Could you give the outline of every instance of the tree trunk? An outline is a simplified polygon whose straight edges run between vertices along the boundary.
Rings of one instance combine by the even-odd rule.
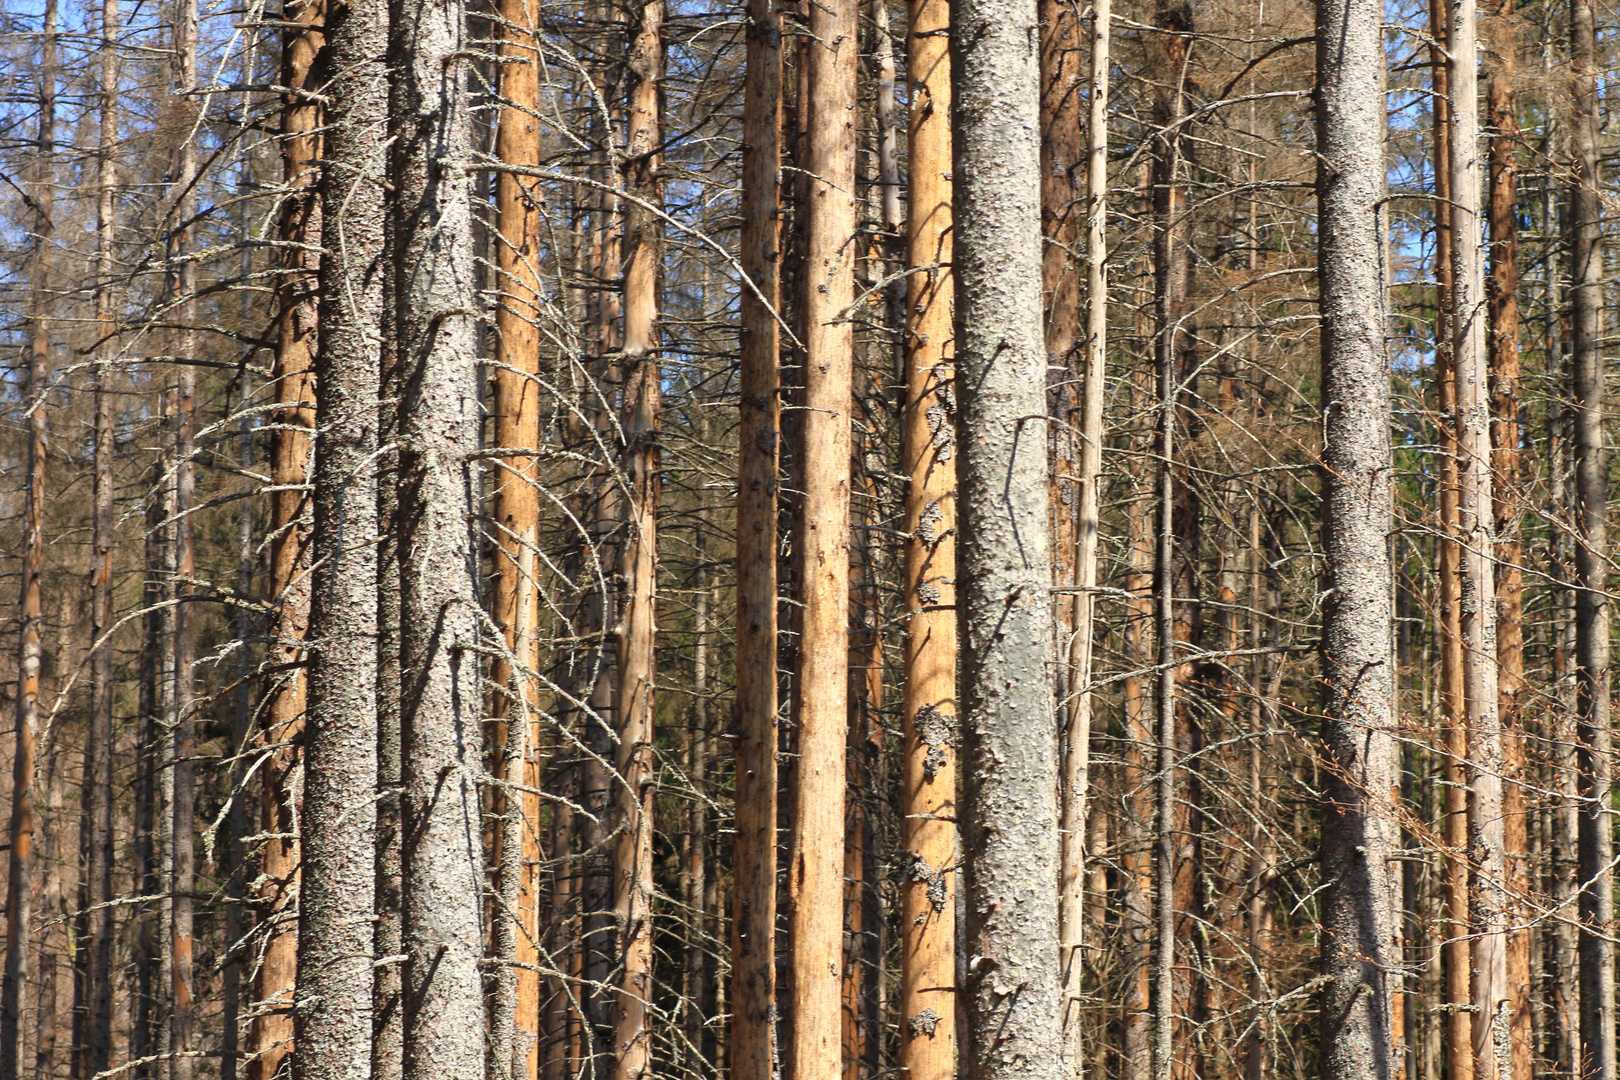
[[[196,571],[194,528],[196,368],[190,361],[197,358],[196,264],[192,256],[197,200],[197,134],[187,127],[176,153],[173,171],[168,287],[177,323],[175,390],[173,395],[172,536],[169,625],[172,635],[172,664],[163,722],[168,732],[172,754],[167,777],[169,783],[168,928],[165,957],[168,967],[166,1027],[168,1060],[165,1071],[169,1080],[189,1080],[194,1072],[195,985],[194,972],[195,814],[196,809],[194,676],[195,644],[191,598]],[[197,84],[198,16],[196,0],[177,0],[171,62],[176,96],[183,103],[181,115],[191,117],[201,100],[192,96]]]
[[[662,126],[660,88],[664,67],[664,0],[648,0],[641,7],[629,58],[631,78],[625,187],[627,194],[624,222],[624,395],[620,423],[625,442],[620,464],[629,486],[620,568],[626,591],[619,633],[619,680],[613,709],[618,726],[615,790],[616,826],[613,911],[618,934],[615,953],[622,965],[613,1007],[613,1080],[640,1080],[653,1074],[648,1013],[653,1001],[654,690],[656,677],[657,526],[660,490],[658,441],[661,428],[660,331],[662,227],[655,210],[661,205]]]
[[[852,305],[855,228],[856,77],[858,54],[858,0],[832,0],[811,5],[807,47],[811,115],[805,166],[809,179],[806,273],[813,284],[804,294],[805,394],[802,433],[803,532],[797,543],[799,588],[803,602],[799,682],[800,714],[792,854],[790,864],[792,979],[789,1080],[826,1080],[841,1073],[839,1009],[842,978],[843,843],[848,679],[850,470],[853,392],[853,333],[846,311]]]
[[[99,130],[97,153],[97,236],[95,318],[101,343],[94,388],[94,449],[91,698],[85,753],[83,846],[85,863],[81,918],[77,929],[84,989],[77,1077],[87,1080],[108,1069],[111,1058],[113,988],[112,984],[114,836],[113,831],[114,677],[112,648],[115,523],[114,433],[109,361],[116,357],[112,285],[115,233],[115,203],[119,65],[116,44],[120,18],[118,0],[103,0],[101,16]]]
[[[1111,0],[1093,0],[1085,184],[1087,282],[1083,385],[1081,395],[1074,593],[1070,603],[1074,637],[1069,647],[1070,704],[1066,718],[1061,806],[1062,872],[1060,891],[1060,925],[1064,986],[1064,1037],[1069,1076],[1079,1077],[1084,1069],[1079,1016],[1084,968],[1085,842],[1090,782],[1090,749],[1093,706],[1091,689],[1095,643],[1095,589],[1098,581],[1099,517],[1108,299],[1106,269],[1108,110],[1111,24]]]
[[[1604,245],[1601,229],[1600,121],[1597,82],[1599,72],[1592,2],[1572,0],[1570,56],[1574,77],[1573,157],[1570,202],[1572,393],[1574,416],[1576,645],[1580,823],[1579,827],[1581,1056],[1585,1063],[1583,1076],[1595,1080],[1616,1080],[1615,948],[1609,938],[1614,920],[1610,745],[1609,604],[1607,598],[1607,455],[1604,443],[1605,367],[1600,348],[1603,326]]]
[[[1388,537],[1392,524],[1390,427],[1391,405],[1386,313],[1383,9],[1375,0],[1330,0],[1317,7],[1319,269],[1323,384],[1323,768],[1326,801],[1321,842],[1323,897],[1322,1075],[1330,1080],[1391,1078],[1401,1070],[1391,1031],[1389,970],[1401,963],[1395,948],[1397,879],[1389,872],[1399,844],[1394,801],[1399,781],[1395,740],[1392,584]]]
[[[955,214],[957,446],[960,456],[961,571],[958,580],[964,778],[962,812],[966,897],[968,1041],[965,1072],[974,1079],[1059,1076],[1062,1054],[1058,924],[1057,768],[1051,684],[1051,563],[1048,516],[1045,351],[1041,333],[1037,16],[1035,0],[958,0],[952,16]]]
[[[284,96],[281,119],[283,178],[289,190],[282,203],[277,238],[286,244],[277,281],[276,346],[272,378],[276,409],[272,412],[269,598],[274,610],[270,670],[263,709],[266,742],[274,750],[263,768],[259,831],[267,835],[260,852],[257,897],[265,939],[254,985],[255,1015],[249,1029],[247,1080],[272,1080],[292,1047],[299,853],[296,835],[299,751],[307,691],[303,645],[309,620],[310,588],[307,536],[310,506],[304,486],[309,474],[315,424],[314,356],[318,330],[317,257],[309,250],[321,235],[321,206],[315,190],[323,121],[321,105],[301,93]],[[285,5],[280,82],[293,91],[313,89],[315,59],[324,46],[324,0],[287,0]]]
[[[478,658],[477,549],[473,529],[479,399],[476,373],[472,174],[458,165],[472,155],[472,131],[463,68],[469,43],[461,0],[396,0],[390,11],[390,52],[399,59],[388,112],[402,119],[389,164],[394,200],[395,322],[400,370],[398,510],[401,596],[402,854],[402,928],[404,1028],[403,1080],[479,1080],[485,1075],[482,915],[481,802],[477,785],[482,740],[478,736],[482,699]]]
[[[5,958],[0,983],[0,1080],[21,1080],[24,1074],[23,1018],[29,975],[28,956],[33,943],[31,914],[33,865],[35,760],[40,686],[42,610],[41,585],[44,550],[45,475],[48,441],[46,402],[51,349],[50,304],[53,222],[57,2],[46,0],[41,39],[38,153],[33,197],[33,246],[28,316],[30,330],[23,398],[27,417],[27,442],[19,620],[18,669],[7,876]]]
[[[1504,0],[1495,16],[1488,89],[1490,273],[1488,283],[1488,340],[1493,422],[1492,447],[1498,688],[1498,707],[1503,740],[1504,779],[1505,917],[1512,929],[1507,940],[1506,985],[1511,998],[1510,1031],[1512,1080],[1531,1080],[1533,1043],[1530,946],[1533,931],[1523,925],[1526,912],[1522,899],[1530,894],[1531,871],[1523,780],[1525,769],[1524,695],[1525,691],[1520,515],[1519,310],[1518,306],[1517,159],[1518,130],[1514,76],[1517,40],[1512,0]]]
[[[949,4],[944,0],[911,0],[907,38],[907,67],[913,87],[909,118],[907,265],[906,391],[902,423],[901,469],[909,478],[905,498],[904,602],[907,616],[903,666],[902,858],[909,863],[901,880],[900,940],[899,1065],[912,1080],[953,1080],[958,1044],[955,957],[957,893],[957,781],[956,470],[958,458],[953,426],[952,308],[954,303],[950,113]]]
[[[543,195],[537,179],[503,171],[496,179],[498,304],[495,311],[497,364],[493,377],[494,444],[512,451],[497,467],[492,502],[498,530],[492,610],[495,621],[504,629],[508,656],[492,664],[491,682],[497,689],[497,714],[506,720],[498,736],[513,767],[506,781],[537,791],[541,786],[538,702],[534,677],[539,598],[532,567],[539,543],[540,495],[536,455],[540,442],[540,269]],[[500,873],[509,908],[497,911],[497,960],[511,963],[497,974],[501,993],[492,1005],[492,1034],[507,1032],[506,1058],[499,1057],[501,1039],[492,1039],[497,1069],[510,1068],[514,1080],[537,1080],[539,1072],[541,889],[542,854],[538,836],[543,807],[537,795],[505,787],[498,799],[503,815]],[[503,164],[535,169],[541,162],[539,67],[539,8],[535,0],[505,0],[499,7],[502,25],[500,94],[504,101],[496,133],[496,154]]]
[[[740,291],[741,353],[737,517],[735,780],[735,833],[732,904],[730,1065],[734,1080],[771,1080],[776,1066],[775,1034],[777,825],[777,574],[778,446],[780,426],[779,328],[780,278],[779,174],[782,136],[782,65],[781,20],[777,0],[748,0],[743,114],[741,267],[747,280]]]
[[[1457,390],[1455,428],[1458,440],[1461,646],[1465,660],[1463,688],[1464,722],[1468,737],[1467,784],[1472,1035],[1475,1076],[1483,1080],[1508,1080],[1508,993],[1506,963],[1505,863],[1503,853],[1501,732],[1497,698],[1490,435],[1481,234],[1476,14],[1474,0],[1459,0],[1450,7],[1447,43],[1451,108],[1450,198],[1453,277],[1451,338]]]
[[[387,83],[384,62],[388,39],[387,0],[359,0],[336,16],[326,30],[331,78],[322,89],[328,100],[320,190],[323,260],[320,270],[319,346],[315,356],[318,397],[311,546],[314,570],[309,629],[311,643],[301,836],[302,882],[299,911],[295,1074],[302,1080],[349,1080],[371,1074],[377,770],[377,458],[385,205],[378,195],[386,181]]]
[[[1471,1043],[1469,974],[1466,805],[1463,766],[1466,755],[1466,729],[1463,723],[1463,659],[1460,632],[1460,549],[1458,541],[1458,433],[1455,427],[1457,386],[1452,334],[1454,275],[1451,235],[1451,193],[1450,76],[1443,46],[1447,24],[1444,0],[1430,0],[1430,27],[1436,44],[1430,49],[1433,91],[1437,306],[1435,333],[1437,416],[1441,449],[1438,481],[1439,526],[1437,562],[1441,667],[1441,711],[1445,740],[1443,767],[1444,910],[1443,935],[1445,1058],[1446,1080],[1473,1080],[1473,1056],[1460,1050]]]

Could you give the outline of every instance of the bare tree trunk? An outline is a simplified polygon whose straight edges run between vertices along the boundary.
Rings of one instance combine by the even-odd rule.
[[[1609,937],[1614,920],[1610,744],[1609,604],[1607,598],[1607,455],[1604,444],[1605,367],[1600,348],[1603,324],[1604,243],[1600,226],[1601,196],[1600,121],[1597,82],[1599,71],[1591,0],[1572,0],[1570,55],[1574,76],[1573,154],[1570,211],[1572,370],[1574,419],[1576,643],[1580,821],[1579,827],[1581,1051],[1586,1079],[1616,1080],[1615,948]]]
[[[109,360],[116,357],[112,286],[116,206],[115,202],[119,64],[116,43],[120,20],[118,0],[104,0],[101,11],[99,133],[97,152],[97,237],[95,315],[100,344],[94,394],[94,489],[91,702],[85,750],[83,843],[85,870],[78,935],[84,987],[76,1077],[87,1080],[108,1069],[111,1058],[113,988],[112,984],[114,835],[113,830],[114,677],[112,648],[115,523],[114,456],[116,452]]]
[[[1498,708],[1503,741],[1504,782],[1505,922],[1514,927],[1507,940],[1506,985],[1511,999],[1510,1030],[1512,1080],[1531,1080],[1533,1045],[1532,969],[1530,959],[1532,930],[1523,926],[1531,877],[1524,787],[1525,760],[1524,701],[1525,687],[1520,515],[1519,345],[1517,201],[1517,142],[1519,137],[1514,79],[1517,40],[1512,0],[1503,0],[1495,19],[1487,93],[1489,119],[1489,222],[1490,252],[1488,349],[1493,422],[1492,449],[1498,688]]]
[[[307,542],[310,508],[307,490],[315,424],[314,357],[318,330],[317,257],[310,251],[321,234],[321,206],[315,190],[323,120],[319,103],[299,92],[284,96],[281,118],[283,177],[288,189],[281,205],[277,236],[285,245],[277,286],[276,350],[272,378],[276,408],[272,414],[269,598],[275,612],[264,713],[265,737],[273,752],[263,768],[259,831],[267,837],[261,849],[256,893],[265,937],[254,986],[255,1016],[249,1027],[247,1080],[272,1080],[292,1048],[297,945],[296,932],[299,853],[295,827],[302,774],[299,748],[307,691],[303,646],[309,620],[310,588]],[[325,43],[326,6],[322,0],[287,0],[283,7],[281,83],[292,91],[313,90],[315,59]]]
[[[476,579],[478,552],[472,529],[477,478],[472,456],[478,448],[478,391],[474,344],[476,312],[473,266],[472,175],[465,168],[440,166],[469,160],[472,150],[467,86],[462,74],[468,46],[463,3],[396,0],[390,10],[391,50],[399,59],[388,111],[402,120],[389,165],[394,201],[395,322],[401,379],[398,494],[401,607],[403,914],[404,1080],[480,1080],[486,1072],[481,964],[482,807],[479,792],[481,689]]]
[[[32,915],[35,761],[40,685],[42,609],[41,584],[44,549],[45,473],[47,465],[48,427],[46,403],[51,353],[50,300],[53,227],[57,2],[47,0],[42,23],[37,158],[33,197],[33,247],[28,311],[30,331],[23,399],[27,417],[27,443],[19,614],[18,671],[10,816],[4,969],[0,979],[0,1080],[20,1080],[24,1073],[23,1017],[29,976],[29,951],[33,945]]]
[[[1180,406],[1194,397],[1181,379],[1193,377],[1190,293],[1192,229],[1184,177],[1188,78],[1192,46],[1192,8],[1179,0],[1161,0],[1155,12],[1154,58],[1168,74],[1154,94],[1153,119],[1156,125],[1152,188],[1157,448],[1154,565],[1154,615],[1158,664],[1155,699],[1158,751],[1155,816],[1155,941],[1152,1015],[1154,1080],[1192,1073],[1197,1046],[1191,1024],[1199,982],[1195,955],[1177,966],[1178,946],[1191,952],[1198,929],[1195,918],[1195,791],[1178,794],[1181,753],[1194,751],[1197,721],[1177,684],[1191,674],[1191,665],[1177,661],[1177,645],[1196,648],[1198,612],[1195,606],[1198,504],[1174,466]]]
[[[955,215],[957,447],[960,451],[961,571],[958,576],[964,782],[961,814],[966,883],[968,1041],[965,1073],[976,1080],[1018,1076],[1055,1078],[1061,1071],[1062,1041],[1058,939],[1058,782],[1051,684],[1051,565],[1046,475],[1045,349],[1041,333],[1037,15],[1035,0],[961,0],[952,10]]]
[[[168,1080],[189,1080],[193,1074],[194,999],[195,815],[196,804],[194,675],[195,641],[190,597],[195,573],[194,523],[196,368],[190,361],[197,357],[196,262],[191,258],[196,214],[197,142],[201,130],[185,130],[174,169],[173,229],[169,238],[170,273],[179,329],[174,420],[173,507],[173,579],[171,584],[173,648],[172,688],[164,721],[169,730],[172,749],[170,772],[172,778],[169,908],[168,1054]],[[191,96],[197,85],[198,13],[196,0],[177,0],[174,33],[175,92],[185,100],[188,117],[201,100]]]
[[[748,0],[743,113],[742,268],[747,280],[740,290],[741,352],[737,517],[735,788],[735,846],[733,863],[730,1064],[734,1080],[771,1080],[775,1072],[777,812],[777,595],[778,446],[780,430],[779,326],[780,278],[779,172],[782,136],[782,59],[780,11],[776,0]]]
[[[388,8],[385,0],[356,0],[326,27],[331,78],[322,89],[328,100],[320,190],[323,258],[320,273],[317,428],[311,542],[314,571],[309,629],[311,656],[301,829],[302,885],[299,909],[295,1075],[302,1080],[350,1080],[371,1075],[377,771],[377,461],[385,248],[383,191],[386,174]]]
[[[1473,1080],[1473,1055],[1460,1050],[1471,1043],[1469,975],[1466,804],[1463,766],[1466,755],[1466,728],[1463,722],[1463,659],[1460,633],[1460,564],[1456,411],[1457,384],[1452,335],[1454,283],[1451,192],[1450,75],[1444,47],[1447,22],[1444,0],[1430,0],[1430,27],[1435,43],[1430,50],[1433,89],[1437,307],[1435,338],[1438,429],[1441,445],[1438,500],[1440,533],[1437,539],[1442,726],[1445,731],[1443,825],[1445,852],[1443,862],[1444,894],[1443,935],[1445,1062],[1446,1080]]]
[[[1457,389],[1455,428],[1458,434],[1460,581],[1460,632],[1464,660],[1463,703],[1468,742],[1467,774],[1472,1036],[1475,1076],[1481,1080],[1504,1080],[1509,1058],[1506,965],[1505,861],[1503,856],[1501,731],[1497,699],[1490,439],[1483,275],[1480,247],[1482,225],[1477,81],[1476,12],[1473,0],[1459,0],[1450,7],[1447,44],[1451,106],[1450,198],[1453,277],[1451,338]]]
[[[614,786],[618,836],[614,852],[614,916],[618,934],[615,953],[622,965],[613,1008],[613,1080],[638,1080],[652,1075],[651,1034],[647,1017],[653,998],[654,691],[656,676],[657,525],[660,493],[658,441],[661,428],[660,331],[662,228],[655,210],[661,205],[662,124],[660,86],[664,71],[664,0],[648,0],[641,7],[629,58],[631,78],[625,187],[624,336],[625,389],[620,424],[625,440],[621,465],[629,486],[620,570],[626,588],[619,643],[619,679],[613,712],[619,725]]]
[[[792,849],[790,865],[792,980],[789,1080],[826,1080],[841,1073],[839,1013],[842,976],[843,845],[848,679],[850,467],[853,384],[853,334],[846,312],[853,300],[858,0],[832,0],[811,6],[807,41],[810,123],[805,168],[809,178],[806,270],[810,286],[804,293],[805,394],[802,427],[803,534],[796,545],[803,608],[799,672],[800,718]]]
[[[956,470],[958,457],[953,428],[954,374],[951,341],[954,298],[950,118],[949,4],[943,0],[911,0],[907,38],[907,67],[913,87],[910,109],[907,238],[908,293],[901,468],[906,475],[904,600],[907,616],[904,662],[901,850],[908,865],[901,883],[900,1066],[912,1080],[951,1080],[955,1075],[958,1039],[955,958],[957,891],[957,773]]]
[[[537,179],[503,171],[496,180],[497,246],[496,366],[493,377],[494,444],[513,453],[501,460],[494,481],[493,510],[499,531],[492,615],[505,631],[507,658],[492,664],[491,681],[500,695],[496,713],[506,718],[500,734],[510,768],[506,781],[537,791],[541,785],[538,700],[532,671],[538,662],[534,632],[539,618],[539,595],[533,571],[539,541],[540,495],[536,455],[540,441],[540,273],[543,194]],[[499,855],[503,900],[496,913],[497,962],[511,961],[497,976],[500,993],[492,1006],[492,1054],[497,1070],[510,1069],[515,1080],[537,1080],[539,1072],[541,857],[538,831],[542,810],[539,796],[507,787],[499,794],[504,841]],[[501,163],[533,169],[541,164],[539,7],[535,0],[505,0],[499,7],[502,25],[500,94],[504,102],[496,133],[496,153]],[[504,1057],[495,1035],[509,1031]]]
[[[1082,348],[1085,361],[1081,402],[1074,594],[1071,602],[1074,633],[1068,658],[1073,700],[1066,717],[1061,808],[1063,856],[1060,895],[1060,945],[1063,951],[1065,1049],[1070,1076],[1081,1076],[1084,1062],[1080,1028],[1080,1007],[1085,960],[1084,950],[1086,830],[1090,781],[1090,749],[1093,708],[1091,688],[1095,642],[1095,590],[1098,578],[1099,517],[1108,295],[1106,265],[1108,110],[1111,21],[1111,0],[1093,0],[1085,182],[1086,244],[1086,329]]]
[[[1395,1077],[1400,1069],[1391,1030],[1389,971],[1401,962],[1395,948],[1397,879],[1389,872],[1399,844],[1393,799],[1398,791],[1398,761],[1393,733],[1395,696],[1389,532],[1392,523],[1390,442],[1391,402],[1386,316],[1383,8],[1374,0],[1330,0],[1317,7],[1319,269],[1322,321],[1323,496],[1322,537],[1325,560],[1323,587],[1324,806],[1321,855],[1325,891],[1321,916],[1325,983],[1322,1001],[1323,1076],[1335,1080]]]

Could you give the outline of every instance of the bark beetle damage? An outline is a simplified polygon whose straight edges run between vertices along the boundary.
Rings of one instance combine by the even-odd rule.
[[[916,726],[919,740],[928,747],[924,763],[925,779],[931,783],[949,760],[944,748],[956,746],[956,735],[954,718],[943,715],[936,706],[927,705],[917,711]]]
[[[935,913],[943,911],[948,898],[947,879],[948,867],[943,865],[938,869],[931,867],[927,860],[919,852],[907,851],[901,854],[906,863],[903,873],[905,878],[922,883],[927,886],[927,897]],[[917,925],[921,925],[925,920],[925,916],[920,915],[912,921]]]
[[[953,405],[948,388],[941,386],[936,392],[936,401],[927,409],[926,414],[935,452],[936,461],[943,462],[951,460],[954,452],[954,435],[952,420]]]
[[[914,1038],[921,1036],[933,1037],[940,1019],[939,1014],[932,1008],[927,1008],[907,1020],[910,1035]]]

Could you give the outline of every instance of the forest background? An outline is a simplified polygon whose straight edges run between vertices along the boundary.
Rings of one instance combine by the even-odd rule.
[[[1036,921],[1011,935],[1042,954],[1055,1026],[1002,1016],[1069,1077],[1616,1077],[1606,386],[1616,292],[1607,245],[1615,13],[1589,0],[1457,3],[1129,0],[1004,5],[1038,21],[1039,85],[1026,138],[999,129],[950,29],[999,8],[934,0],[469,2],[43,0],[0,10],[1,552],[7,597],[0,671],[9,784],[0,1078],[359,1076],[329,1040],[341,1029],[373,1077],[913,1077],[1014,1075],[989,1061],[994,921],[962,887],[996,811],[1033,845],[1002,863],[1050,869]],[[1387,658],[1386,720],[1366,720],[1325,667],[1350,568],[1330,521],[1338,420],[1385,389],[1323,401],[1338,371],[1321,344],[1332,108],[1324,45],[1341,14],[1381,45],[1359,93],[1388,107],[1358,149],[1377,174],[1378,282],[1360,306],[1382,319],[1390,412],[1364,488],[1392,492],[1381,587],[1392,615],[1359,645]],[[1392,1056],[1367,1074],[1334,1059],[1335,947],[1350,805],[1368,806],[1388,952],[1362,980]],[[951,367],[997,283],[952,296],[953,244],[974,246],[958,275],[1040,263],[1040,360],[1004,389],[1031,407],[987,418]],[[957,601],[971,587],[1013,581],[1037,602],[1011,640],[1042,665],[1000,731],[958,730]],[[959,528],[955,473],[973,483],[977,437],[1011,420],[1022,510],[1051,554],[1009,571]],[[1042,238],[963,225],[1006,171],[1038,184]],[[963,599],[966,701],[988,654]],[[1351,778],[1342,724],[1371,731],[1368,775]],[[1002,323],[1026,345],[1037,321],[1028,307]]]

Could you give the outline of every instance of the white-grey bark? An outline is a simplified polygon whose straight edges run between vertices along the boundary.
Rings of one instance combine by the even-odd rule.
[[[1399,1071],[1390,1024],[1390,980],[1396,967],[1393,859],[1399,839],[1392,798],[1399,774],[1393,730],[1394,674],[1391,571],[1388,538],[1392,520],[1390,427],[1391,395],[1386,345],[1386,316],[1383,7],[1375,0],[1323,0],[1317,6],[1317,122],[1320,290],[1324,425],[1322,539],[1324,554],[1322,659],[1324,768],[1322,946],[1325,983],[1322,993],[1322,1068],[1327,1080],[1387,1079]]]
[[[389,176],[394,189],[395,345],[400,369],[398,507],[398,549],[401,598],[402,908],[404,1080],[479,1080],[485,1073],[481,906],[483,833],[477,780],[482,746],[476,579],[478,551],[471,525],[478,488],[472,458],[478,448],[475,255],[472,212],[471,133],[465,65],[471,47],[462,0],[395,0],[390,15],[395,72],[389,111],[397,130]]]
[[[1046,359],[1042,328],[1037,12],[1034,0],[960,0],[953,5],[951,38],[954,121],[957,430],[961,539],[958,583],[962,698],[963,822],[968,970],[964,991],[968,1016],[965,1073],[973,1079],[1059,1076],[1062,1057],[1058,941],[1058,782],[1051,664],[1051,560],[1047,500]]]
[[[387,0],[358,0],[330,15],[326,28],[332,77],[323,89],[328,99],[321,182],[323,249],[318,347],[316,351],[317,431],[314,474],[313,583],[309,639],[311,643],[302,824],[302,881],[298,943],[295,1076],[303,1080],[367,1080],[371,1076],[377,768],[377,458],[384,259],[384,199],[388,84],[383,59],[387,44]]]

